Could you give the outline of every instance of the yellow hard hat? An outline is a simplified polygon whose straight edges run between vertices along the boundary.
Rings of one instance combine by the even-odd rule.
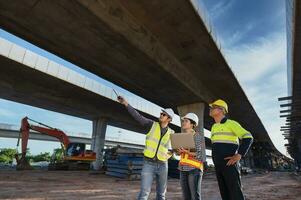
[[[228,106],[226,102],[220,99],[219,99],[215,101],[214,102],[209,104],[210,107],[215,106],[223,107],[225,110],[227,114],[228,112]]]

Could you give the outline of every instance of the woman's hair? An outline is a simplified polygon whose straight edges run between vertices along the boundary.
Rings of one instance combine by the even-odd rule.
[[[193,126],[193,129],[197,128],[196,127],[196,122],[190,119],[188,119]]]

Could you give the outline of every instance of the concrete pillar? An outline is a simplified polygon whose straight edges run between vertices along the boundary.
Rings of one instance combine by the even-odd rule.
[[[96,152],[96,161],[92,163],[92,168],[95,170],[99,170],[102,168],[103,164],[103,151],[105,142],[105,138],[107,126],[107,119],[105,118],[98,118],[100,119],[93,120],[93,124],[92,141],[91,149],[95,152]]]
[[[198,117],[199,119],[199,123],[197,127],[196,126],[196,131],[199,132],[200,132],[202,139],[201,147],[203,156],[206,157],[206,153],[205,148],[206,148],[205,144],[204,127],[204,116],[205,104],[203,103],[195,103],[193,104],[192,104],[180,106],[177,107],[179,113],[181,117],[190,112],[191,112],[195,113]]]

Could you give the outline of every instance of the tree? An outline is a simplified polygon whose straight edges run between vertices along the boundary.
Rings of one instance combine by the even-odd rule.
[[[50,161],[51,157],[50,153],[48,152],[44,152],[46,153],[41,153],[37,155],[33,156],[31,156],[31,161],[34,162],[46,161]]]
[[[63,148],[58,148],[54,149],[51,159],[51,162],[54,163],[61,162],[63,160],[64,154],[65,152]]]
[[[8,148],[2,148],[4,149],[0,149],[0,163],[12,164],[10,163],[12,163],[16,153],[17,152],[16,149]]]

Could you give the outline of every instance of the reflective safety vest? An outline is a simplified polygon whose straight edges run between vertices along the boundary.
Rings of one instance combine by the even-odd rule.
[[[144,156],[148,158],[155,158],[157,155],[157,159],[161,161],[167,161],[170,156],[169,154],[168,156],[168,149],[170,145],[170,134],[172,134],[173,130],[169,128],[163,137],[161,137],[161,128],[159,123],[158,122],[154,122],[151,129],[150,130],[148,134],[147,132],[145,143]]]
[[[249,138],[253,138],[250,132],[246,130],[237,122],[233,120],[228,119],[223,123],[216,123],[212,126],[211,131],[211,139],[212,143],[220,143],[239,144],[239,139]]]
[[[179,164],[182,165],[190,166],[201,170],[203,171],[204,165],[203,167],[203,162],[200,161],[194,158],[195,157],[187,153],[182,153],[181,156]]]

